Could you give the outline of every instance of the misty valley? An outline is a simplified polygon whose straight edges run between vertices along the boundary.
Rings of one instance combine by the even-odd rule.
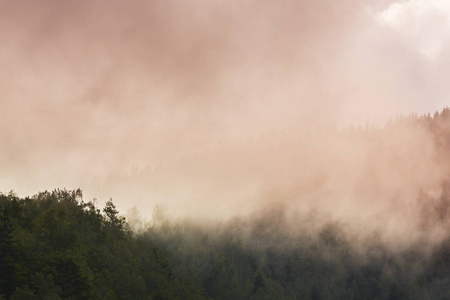
[[[450,299],[450,158],[450,109],[432,115],[412,115],[391,121],[382,129],[370,126],[335,132],[353,145],[366,145],[364,158],[385,166],[377,169],[371,164],[365,169],[364,177],[352,185],[361,207],[356,213],[332,211],[344,206],[349,211],[351,206],[333,199],[320,199],[320,204],[302,199],[303,194],[316,192],[333,179],[331,175],[307,191],[303,189],[293,191],[289,201],[280,199],[284,195],[275,195],[244,217],[236,216],[221,220],[171,216],[169,209],[162,204],[156,205],[148,222],[135,207],[125,214],[119,211],[111,199],[101,209],[95,201],[84,201],[81,190],[58,189],[23,198],[12,192],[0,194],[0,299],[279,299]],[[429,181],[433,175],[417,161],[422,159],[436,167],[437,179]],[[398,145],[395,141],[411,132],[412,139]],[[410,155],[425,144],[417,156]],[[409,153],[406,161],[400,161],[404,153]],[[428,149],[434,154],[427,158]],[[363,212],[361,219],[354,217]],[[339,193],[329,193],[331,198]],[[390,178],[383,181],[379,176]],[[318,193],[321,198],[327,193]],[[339,168],[332,164],[329,168]]]

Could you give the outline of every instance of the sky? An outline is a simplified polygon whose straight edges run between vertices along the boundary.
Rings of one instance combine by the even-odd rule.
[[[122,212],[135,206],[149,217],[156,202],[166,204],[176,214],[222,217],[246,213],[269,197],[290,198],[285,195],[296,195],[298,204],[320,196],[311,196],[312,191],[335,180],[351,166],[357,169],[344,184],[338,181],[323,197],[344,198],[354,191],[359,168],[355,164],[355,149],[332,135],[333,129],[368,123],[382,126],[391,118],[412,113],[433,113],[449,104],[448,78],[450,78],[450,4],[445,0],[269,0],[0,1],[0,191],[14,190],[22,197],[55,188],[82,188],[87,199],[98,198],[102,203],[111,197]],[[418,139],[424,145],[412,157],[434,157],[426,136]],[[436,184],[414,176],[398,186],[420,182],[427,186]],[[384,184],[382,190],[390,195],[399,188]],[[374,146],[361,146],[363,161]],[[331,175],[322,174],[333,165],[337,171]],[[430,171],[423,165],[414,165],[415,170]],[[386,143],[403,151],[396,141]],[[339,211],[349,207],[340,202]]]

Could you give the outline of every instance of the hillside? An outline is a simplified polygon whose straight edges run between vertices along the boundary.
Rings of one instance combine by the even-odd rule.
[[[399,194],[397,199],[380,199],[384,207],[390,207],[388,220],[399,218],[409,227],[408,236],[400,236],[399,231],[388,231],[401,222],[370,227],[346,218],[335,219],[319,210],[312,210],[304,214],[292,214],[292,203],[277,201],[262,205],[261,209],[245,217],[238,217],[222,222],[169,217],[163,206],[156,206],[152,221],[138,228],[131,227],[135,220],[126,221],[110,200],[101,211],[94,201],[85,202],[80,190],[43,192],[31,197],[21,198],[13,193],[0,194],[0,298],[13,299],[312,299],[450,299],[450,189],[448,155],[450,148],[450,109],[446,109],[432,116],[410,116],[392,121],[382,129],[368,126],[364,128],[346,130],[337,134],[367,143],[371,159],[396,166],[391,170],[404,170],[404,166],[421,166],[392,160],[400,149],[387,153],[385,148],[397,133],[405,134],[405,128],[415,128],[414,132],[423,132],[432,140],[433,159],[439,162],[439,186],[432,185],[433,190],[419,190],[417,194],[407,192],[417,187],[402,186],[403,194]],[[374,196],[373,192],[385,187],[376,181],[381,168],[365,174],[361,196],[371,193],[370,199],[382,198],[383,190]],[[376,221],[366,219],[367,225]],[[406,148],[415,144],[401,144]],[[434,174],[421,174],[428,178]],[[401,200],[405,194],[408,202]],[[405,178],[409,173],[401,173]]]

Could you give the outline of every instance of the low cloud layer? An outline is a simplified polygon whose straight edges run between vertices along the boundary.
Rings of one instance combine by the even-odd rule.
[[[83,2],[46,0],[42,1],[0,1],[0,108],[1,112],[0,187],[4,192],[14,188],[21,196],[56,187],[82,188],[87,196],[105,200],[112,197],[122,211],[135,205],[148,216],[155,203],[166,203],[175,214],[219,218],[248,213],[261,205],[269,198],[291,203],[300,210],[318,209],[339,219],[354,219],[356,223],[382,215],[389,206],[382,201],[415,199],[420,192],[439,193],[442,171],[430,136],[416,128],[372,142],[340,134],[336,129],[368,122],[380,125],[400,114],[433,112],[445,106],[449,95],[446,79],[450,75],[448,49],[448,6],[442,1],[311,1],[195,1],[96,1]],[[391,226],[397,234],[408,227],[417,210],[398,212],[398,220]]]

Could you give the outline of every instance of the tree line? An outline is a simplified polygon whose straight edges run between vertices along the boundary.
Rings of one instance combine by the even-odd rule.
[[[238,220],[219,226],[201,226],[193,222],[171,220],[165,217],[138,233],[132,233],[125,218],[120,216],[112,201],[108,201],[102,211],[92,202],[83,202],[81,191],[56,190],[37,194],[32,197],[20,198],[12,193],[0,195],[0,296],[5,299],[313,299],[450,299],[450,239],[446,239],[427,256],[414,248],[400,252],[389,251],[374,239],[364,252],[357,251],[335,223],[324,227],[314,236],[302,234],[288,236],[282,225],[282,216],[272,211],[244,225]]]

